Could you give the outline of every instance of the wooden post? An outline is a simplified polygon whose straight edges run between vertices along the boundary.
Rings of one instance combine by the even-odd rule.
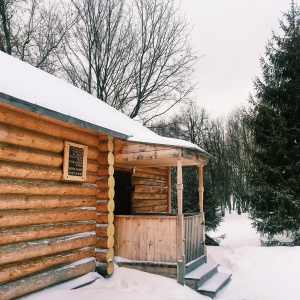
[[[202,254],[206,255],[205,236],[205,221],[204,217],[203,200],[203,195],[204,191],[203,182],[203,165],[201,164],[199,165],[198,166],[198,183],[199,201],[199,206],[200,214],[202,214],[202,223],[201,244],[201,252],[203,252]]]
[[[177,162],[177,204],[178,208],[177,223],[177,261],[178,259],[177,268],[177,282],[180,284],[184,285],[185,269],[185,257],[184,248],[185,250],[184,243],[184,220],[182,210],[183,212],[183,193],[182,172],[182,162],[180,158]]]
[[[177,162],[177,199],[178,211],[178,215],[182,215],[182,211],[183,193],[182,173],[182,161],[179,159]]]
[[[167,198],[168,200],[167,204],[168,206],[168,213],[171,213],[171,198],[172,184],[171,171],[171,167],[168,167],[168,176],[167,180],[168,192]]]
[[[200,213],[203,213],[203,194],[204,190],[203,185],[203,166],[202,164],[198,166],[198,184],[199,200],[199,205]]]

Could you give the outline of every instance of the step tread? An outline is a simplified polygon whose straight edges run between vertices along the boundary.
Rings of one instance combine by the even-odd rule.
[[[225,285],[232,275],[233,274],[225,273],[220,273],[220,272],[215,274],[202,285],[198,288],[198,292],[203,291],[215,293]]]
[[[200,279],[209,272],[215,268],[216,268],[220,265],[218,264],[208,262],[200,266],[194,270],[187,274],[186,273],[185,279],[193,279],[198,280]]]

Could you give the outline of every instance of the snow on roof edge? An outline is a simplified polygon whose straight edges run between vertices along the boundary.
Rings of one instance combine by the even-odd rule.
[[[129,141],[186,148],[209,155],[209,154],[198,146],[190,142],[184,140],[160,136],[146,127],[105,103],[94,96],[80,89],[61,79],[18,59],[0,51],[0,101],[34,112],[86,128],[98,131]]]
[[[104,133],[123,139],[127,139],[128,137],[127,135],[105,128],[76,118],[71,116],[66,115],[56,111],[34,104],[29,103],[26,101],[0,92],[0,102],[15,106],[29,111],[38,113],[44,116],[50,117],[55,119],[83,127],[89,129]]]

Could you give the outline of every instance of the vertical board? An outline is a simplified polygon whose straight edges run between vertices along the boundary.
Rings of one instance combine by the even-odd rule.
[[[115,255],[126,259],[143,261],[166,262],[177,263],[176,252],[176,216],[140,216],[115,216],[115,227],[116,225],[115,238],[116,242],[115,247]]]

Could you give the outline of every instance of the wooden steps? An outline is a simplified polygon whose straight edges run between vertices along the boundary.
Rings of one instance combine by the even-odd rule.
[[[185,275],[185,284],[200,293],[200,294],[214,298],[219,290],[227,284],[231,278],[231,274],[218,272],[218,264],[208,262],[204,263],[199,266]]]
[[[231,277],[231,274],[225,273],[219,273],[219,272],[214,275],[202,285],[197,290],[200,294],[208,296],[212,298],[214,298],[219,290],[223,288],[229,281]]]

